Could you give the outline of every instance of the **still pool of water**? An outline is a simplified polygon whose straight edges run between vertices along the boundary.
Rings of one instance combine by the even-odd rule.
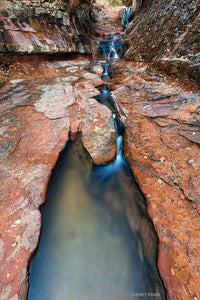
[[[30,283],[28,300],[102,300],[121,300],[136,299],[134,292],[153,292],[157,290],[151,278],[151,269],[148,263],[139,253],[137,238],[133,233],[128,223],[125,211],[126,200],[133,197],[130,186],[126,185],[132,183],[127,172],[124,161],[105,166],[93,166],[91,158],[78,138],[73,142],[69,141],[62,152],[54,169],[48,187],[46,203],[41,207],[42,219],[42,229],[38,249],[31,261],[29,283]],[[123,181],[123,175],[126,180]]]

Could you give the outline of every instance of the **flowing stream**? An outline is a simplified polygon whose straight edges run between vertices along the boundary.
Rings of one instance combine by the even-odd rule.
[[[121,50],[117,51],[116,46],[121,43],[115,36],[113,40],[104,40],[101,44],[101,50],[108,60],[104,65],[103,77],[106,81],[96,100],[108,106],[113,114],[113,122],[116,129],[116,157],[112,163],[94,165],[90,156],[81,142],[81,133],[78,133],[73,142],[70,138],[61,153],[52,174],[48,188],[46,202],[41,206],[42,222],[42,228],[38,248],[30,263],[29,289],[28,300],[96,300],[165,299],[165,293],[156,266],[156,246],[157,241],[152,224],[146,212],[146,206],[144,198],[136,184],[128,163],[123,154],[123,135],[125,128],[120,118],[118,109],[105,83],[109,80],[109,61],[120,57]]]

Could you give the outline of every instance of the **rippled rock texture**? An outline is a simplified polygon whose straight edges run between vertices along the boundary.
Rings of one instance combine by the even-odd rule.
[[[113,89],[112,95],[126,115],[125,154],[129,161],[138,183],[147,200],[148,212],[153,222],[159,238],[158,264],[159,270],[167,290],[168,300],[200,299],[200,275],[199,271],[200,265],[199,249],[200,233],[200,159],[199,155],[200,141],[200,132],[199,128],[200,120],[200,96],[199,87],[187,80],[164,76],[153,72],[145,63],[121,62],[112,67]]]
[[[115,156],[115,134],[113,121],[110,110],[92,98],[99,93],[97,87],[103,83],[101,79],[102,67],[97,63],[91,63],[89,59],[81,57],[68,59],[62,58],[55,60],[50,57],[21,56],[23,57],[3,58],[10,63],[11,74],[7,82],[0,91],[0,99],[1,121],[0,133],[1,151],[0,155],[1,161],[1,169],[0,236],[0,300],[13,299],[25,299],[27,290],[27,265],[31,255],[37,246],[41,222],[38,208],[45,199],[47,184],[51,171],[57,160],[59,153],[68,139],[68,131],[71,130],[71,135],[78,130],[82,131],[84,144],[96,162],[109,160]]]
[[[34,1],[8,1],[1,1],[0,6],[0,53],[16,52],[21,53],[44,53],[67,52],[88,53],[92,53],[92,43],[90,38],[92,29],[92,6],[90,0],[74,0],[63,1],[65,0],[45,1],[36,0]]]
[[[200,26],[200,9],[199,0],[183,1],[175,1],[163,0],[161,1],[152,1],[151,6],[149,7],[141,9],[134,19],[129,28],[126,35],[124,56],[128,60],[133,60],[150,62],[156,68],[167,71],[170,74],[177,74],[188,77],[200,83],[200,67],[199,69],[200,59],[199,32]],[[149,6],[149,2],[147,1],[143,1],[148,3],[144,4]]]

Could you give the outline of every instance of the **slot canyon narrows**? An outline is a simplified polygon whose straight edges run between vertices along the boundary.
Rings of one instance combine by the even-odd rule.
[[[102,299],[200,299],[200,269],[199,247],[200,235],[199,216],[200,190],[199,125],[200,105],[199,88],[200,78],[199,1],[144,0],[122,1],[103,0],[35,1],[4,0],[0,4],[0,98],[1,120],[0,134],[1,144],[0,251],[0,300]]]

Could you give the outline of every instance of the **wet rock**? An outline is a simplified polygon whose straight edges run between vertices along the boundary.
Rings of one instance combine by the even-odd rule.
[[[16,53],[44,53],[67,52],[92,53],[92,49],[91,32],[92,32],[91,5],[90,1],[80,0],[73,3],[73,1],[56,1],[52,2],[40,2],[31,1],[27,2],[15,1],[5,1],[5,3],[0,5],[0,34],[1,38],[0,47],[0,53]]]
[[[95,162],[106,161],[114,157],[115,135],[110,111],[92,98],[99,93],[98,89],[103,83],[100,77],[103,70],[99,64],[91,63],[89,59],[63,56],[56,59],[40,55],[40,59],[34,56],[12,57],[2,57],[0,102],[2,123],[0,130],[2,167],[1,206],[0,272],[1,276],[0,287],[0,299],[25,299],[27,291],[27,264],[37,243],[40,226],[39,206],[44,200],[49,176],[61,150],[68,138],[68,131],[75,135],[78,130],[82,131],[84,144],[92,156]],[[147,199],[148,212],[153,222],[159,238],[159,247],[158,266],[166,287],[169,299],[199,299],[199,267],[200,263],[198,254],[199,236],[199,198],[200,193],[199,180],[199,105],[198,87],[184,79],[170,78],[158,73],[151,67],[143,63],[121,63],[112,70],[113,97],[118,103],[126,119],[125,153],[130,162],[138,183]],[[31,22],[23,21],[22,15],[19,15],[19,23],[16,23],[16,14],[2,17],[12,38],[16,38],[16,47],[9,44],[7,49],[3,49],[7,42],[3,35],[2,51],[32,51],[39,52],[86,51],[84,47],[89,47],[85,38],[86,26],[83,31],[84,39],[77,32],[77,18],[70,17],[67,9],[55,6],[56,2],[42,2],[48,14],[47,20],[40,9],[39,2],[34,0],[34,13],[27,11]],[[97,19],[98,28],[96,33],[99,38],[111,36],[113,32],[121,33],[122,27],[118,28],[119,21],[116,9],[109,7],[108,13],[105,1],[101,0],[96,8],[96,14],[102,5],[102,13]],[[4,1],[0,6],[5,11],[20,12],[20,1],[16,2],[16,11],[14,11],[11,2]],[[73,12],[79,5],[79,1],[69,1]],[[42,23],[46,35],[37,35]],[[157,50],[158,58],[156,62],[161,61],[160,54]],[[147,59],[139,55],[129,57]],[[135,32],[132,36],[137,42]],[[107,22],[108,15],[110,19],[109,26]],[[149,41],[146,34],[144,41]],[[162,43],[157,47],[162,50]],[[33,44],[30,36],[35,38]],[[82,23],[87,24],[86,18]],[[155,63],[152,57],[151,64]],[[155,5],[155,17],[157,11]],[[154,52],[149,51],[148,55]]]
[[[103,106],[92,98],[100,92],[97,88],[103,83],[100,77],[100,66],[83,57],[66,59],[66,57],[55,60],[51,57],[37,56],[15,57],[4,57],[4,60],[9,62],[11,67],[11,73],[0,92],[1,125],[0,129],[1,155],[1,174],[0,231],[1,235],[0,240],[0,299],[26,299],[27,287],[27,266],[31,255],[37,246],[41,223],[39,207],[44,201],[49,177],[58,157],[68,138],[68,133],[70,129],[72,133],[82,130],[84,145],[89,151],[95,162],[110,160],[115,157],[115,135],[112,117],[110,110]],[[98,74],[94,73],[96,68]]]
[[[200,282],[199,268],[200,262],[198,251],[200,235],[199,231],[200,219],[200,183],[199,170],[200,166],[199,151],[200,142],[199,135],[199,119],[198,108],[200,104],[200,98],[199,87],[185,79],[179,79],[162,75],[149,70],[148,65],[143,63],[121,62],[111,68],[113,88],[112,95],[126,114],[125,154],[129,161],[137,181],[147,200],[148,212],[154,224],[159,240],[158,263],[159,270],[165,285],[169,299],[186,299],[199,298]]]
[[[140,10],[127,30],[125,42],[124,55],[127,60],[147,61],[151,63],[151,65],[170,74],[178,74],[181,76],[189,77],[199,83],[200,79],[199,58],[200,60],[199,45],[199,17],[200,7],[198,1],[194,0],[189,2],[187,1],[182,1],[177,3],[166,0],[160,1],[152,1],[151,6],[145,9]]]

